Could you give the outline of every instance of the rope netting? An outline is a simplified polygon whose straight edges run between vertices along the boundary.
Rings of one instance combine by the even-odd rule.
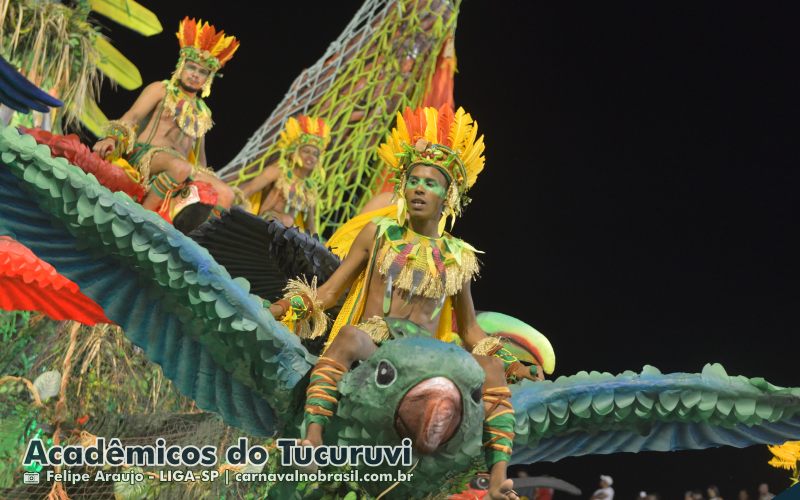
[[[279,157],[276,140],[286,120],[297,113],[323,117],[331,127],[331,144],[322,159],[326,180],[320,192],[318,232],[329,233],[357,213],[364,204],[385,182],[385,170],[377,160],[376,149],[393,124],[397,111],[421,105],[436,68],[437,56],[446,49],[453,36],[460,0],[367,0],[340,36],[328,48],[322,58],[299,75],[282,101],[265,122],[251,137],[241,152],[218,173],[227,181],[237,185],[254,177]]]
[[[224,424],[219,416],[198,410],[192,401],[180,395],[168,379],[164,378],[159,367],[148,361],[142,352],[128,341],[118,327],[107,325],[87,327],[71,322],[56,322],[31,313],[1,312],[0,317],[0,335],[7,349],[0,357],[0,458],[0,499],[51,498],[56,499],[108,498],[125,499],[158,498],[262,498],[269,485],[260,482],[190,481],[165,481],[171,471],[192,471],[199,476],[202,472],[249,471],[243,467],[225,464],[224,453],[228,446],[237,444],[240,437],[247,437],[250,443],[272,448],[270,440],[251,436]],[[165,440],[164,446],[217,446],[217,460],[213,466],[145,467],[133,464],[113,467],[76,466],[72,467],[22,466],[25,449],[31,439],[40,438],[47,448],[56,445],[97,445],[97,437],[119,440],[121,446],[155,446],[159,437]],[[93,480],[99,470],[110,473],[141,473],[147,477],[144,481],[133,483],[122,476],[100,481]],[[39,484],[25,484],[24,472],[39,472]],[[47,470],[70,475],[59,481],[47,481]],[[70,478],[88,473],[92,480],[71,483]]]

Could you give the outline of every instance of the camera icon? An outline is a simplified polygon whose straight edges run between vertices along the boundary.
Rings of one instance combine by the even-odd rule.
[[[26,484],[39,484],[40,480],[39,473],[35,472],[25,472],[23,476],[23,483]]]

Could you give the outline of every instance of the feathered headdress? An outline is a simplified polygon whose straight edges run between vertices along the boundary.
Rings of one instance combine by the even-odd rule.
[[[197,62],[209,68],[211,72],[202,90],[202,98],[210,95],[210,87],[216,72],[230,60],[240,45],[239,41],[233,36],[225,36],[225,32],[221,30],[218,33],[215,27],[206,22],[196,20],[187,16],[179,23],[179,29],[176,34],[180,47],[180,59],[172,78],[173,83],[177,82],[186,60]]]
[[[477,123],[460,107],[454,114],[447,104],[438,109],[429,107],[412,110],[408,107],[402,114],[398,113],[396,126],[379,149],[379,156],[395,171],[396,183],[395,191],[398,195],[398,217],[401,223],[405,223],[405,201],[403,195],[408,169],[414,165],[429,165],[437,168],[448,178],[449,185],[445,201],[445,209],[440,226],[440,233],[443,229],[445,218],[451,216],[453,225],[456,216],[460,215],[464,206],[469,202],[466,192],[475,182],[479,173],[483,170],[485,160],[483,153],[485,147],[482,136],[478,137]]]
[[[292,152],[304,145],[310,144],[324,151],[330,140],[330,128],[322,118],[300,115],[296,117],[290,117],[287,121],[284,129],[280,134],[278,142],[278,146],[286,152]]]
[[[330,141],[330,128],[322,118],[299,115],[295,117],[290,117],[287,121],[284,128],[280,133],[277,143],[281,156],[285,161],[281,162],[283,170],[289,170],[301,162],[297,152],[300,147],[310,145],[319,149],[320,153],[324,152]],[[321,156],[319,162],[307,181],[314,185],[325,181],[325,173]]]

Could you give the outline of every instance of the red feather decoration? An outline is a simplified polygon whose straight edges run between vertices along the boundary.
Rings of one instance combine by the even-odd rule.
[[[208,45],[206,46],[202,46],[201,44],[201,49],[211,51],[224,36],[224,31],[219,31],[221,32],[216,33],[216,35],[212,37]],[[209,27],[213,30],[213,26]]]
[[[89,325],[97,323],[113,323],[104,314],[102,308],[80,291],[78,285],[58,273],[51,265],[35,256],[29,249],[18,242],[6,236],[0,236],[0,310],[23,310],[40,312],[55,320],[73,320]]]
[[[424,114],[424,110],[420,108],[413,110],[407,107],[404,113],[404,117],[412,146],[419,138],[424,137],[425,128],[427,122]]]
[[[180,41],[182,47],[194,45],[196,34],[196,22],[194,19],[190,19],[187,15],[183,21],[182,25],[183,27],[183,40]]]
[[[81,143],[77,135],[73,134],[65,136],[55,134],[39,129],[28,129],[20,126],[21,131],[32,136],[39,143],[49,147],[53,156],[58,156],[66,159],[72,164],[77,166],[87,173],[93,174],[102,185],[112,191],[123,191],[136,201],[140,201],[144,198],[145,192],[143,186],[133,181],[122,168],[104,160],[94,153],[85,145]]]
[[[207,24],[203,24],[201,20],[201,27],[199,35],[198,46],[201,50],[208,50],[212,47],[211,43],[216,34],[214,26]]]
[[[450,147],[452,146],[449,134],[450,128],[454,120],[454,113],[448,104],[444,104],[438,109],[437,130],[438,143]]]
[[[299,117],[298,115],[298,121],[300,125],[301,130],[303,130],[303,132],[308,133],[309,131],[309,120],[308,116],[304,115],[300,115]]]
[[[216,56],[220,63],[220,66],[224,66],[225,63],[232,58],[233,54],[235,53],[239,46],[239,42],[235,40],[228,46],[224,49]]]

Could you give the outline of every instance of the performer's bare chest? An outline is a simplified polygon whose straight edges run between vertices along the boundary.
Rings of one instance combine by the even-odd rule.
[[[156,146],[170,147],[182,153],[187,154],[191,150],[194,143],[194,139],[183,132],[177,124],[173,115],[169,112],[165,110],[161,115],[157,121],[151,121],[142,135],[149,136],[152,134],[152,139],[150,143]],[[150,127],[155,127],[154,132]]]
[[[369,284],[368,294],[363,317],[381,316],[407,319],[433,332],[438,328],[439,315],[436,310],[440,300],[412,294],[405,290],[392,286],[391,295],[391,302],[387,301],[385,296],[387,287],[386,278],[377,272],[373,272]],[[388,312],[384,310],[388,306]]]

